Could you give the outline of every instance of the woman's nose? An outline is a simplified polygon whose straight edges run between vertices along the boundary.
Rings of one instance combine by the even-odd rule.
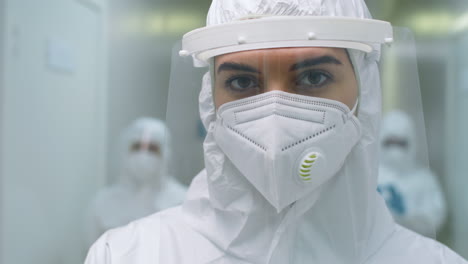
[[[278,91],[291,92],[291,86],[288,81],[284,78],[270,78],[272,79],[267,79],[265,82],[264,91],[262,92]]]

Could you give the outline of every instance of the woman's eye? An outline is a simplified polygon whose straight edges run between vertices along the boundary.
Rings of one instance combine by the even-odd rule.
[[[330,77],[326,74],[322,72],[312,71],[311,71],[300,75],[297,84],[301,86],[307,86],[320,87],[327,83],[329,81]]]
[[[236,77],[229,79],[226,83],[229,89],[236,91],[240,91],[240,92],[248,90],[257,86],[257,84],[252,78],[246,77]]]

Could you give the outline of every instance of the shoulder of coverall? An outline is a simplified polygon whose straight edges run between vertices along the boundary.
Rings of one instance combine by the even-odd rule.
[[[157,259],[159,258],[155,255],[160,253],[156,251],[140,250],[142,249],[141,245],[151,245],[155,249],[159,248],[159,242],[160,218],[158,213],[149,216],[132,222],[124,226],[109,230],[102,235],[93,245],[89,251],[86,263],[84,264],[106,264],[127,263],[131,263],[136,259]],[[127,258],[130,262],[126,261]]]
[[[446,246],[435,240],[425,237],[397,224],[396,229],[394,233],[377,253],[365,262],[365,264],[388,264],[392,263],[409,264],[419,263],[430,264],[468,264],[468,262],[461,257]]]

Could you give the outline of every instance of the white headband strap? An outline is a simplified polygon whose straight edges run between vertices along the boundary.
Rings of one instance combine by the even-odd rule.
[[[373,51],[373,45],[379,45],[385,43],[391,43],[393,39],[393,30],[390,23],[383,21],[367,19],[340,17],[290,16],[272,16],[255,19],[236,21],[226,24],[210,26],[194,30],[184,35],[182,42],[182,49],[179,54],[183,56],[190,56],[206,65],[207,60],[215,56],[233,52],[256,49],[287,47],[336,47],[357,49],[367,52]]]

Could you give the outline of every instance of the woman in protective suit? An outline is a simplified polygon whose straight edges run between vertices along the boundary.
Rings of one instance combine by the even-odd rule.
[[[106,233],[91,247],[86,263],[362,263],[466,263],[457,255],[436,241],[425,238],[395,224],[377,190],[378,158],[377,151],[381,105],[381,96],[378,66],[381,44],[393,41],[390,23],[372,20],[363,0],[213,0],[207,19],[207,27],[188,32],[184,37],[180,56],[192,56],[196,66],[209,66],[210,70],[205,76],[199,99],[200,115],[208,134],[204,142],[205,169],[194,178],[183,205],[159,213]]]

